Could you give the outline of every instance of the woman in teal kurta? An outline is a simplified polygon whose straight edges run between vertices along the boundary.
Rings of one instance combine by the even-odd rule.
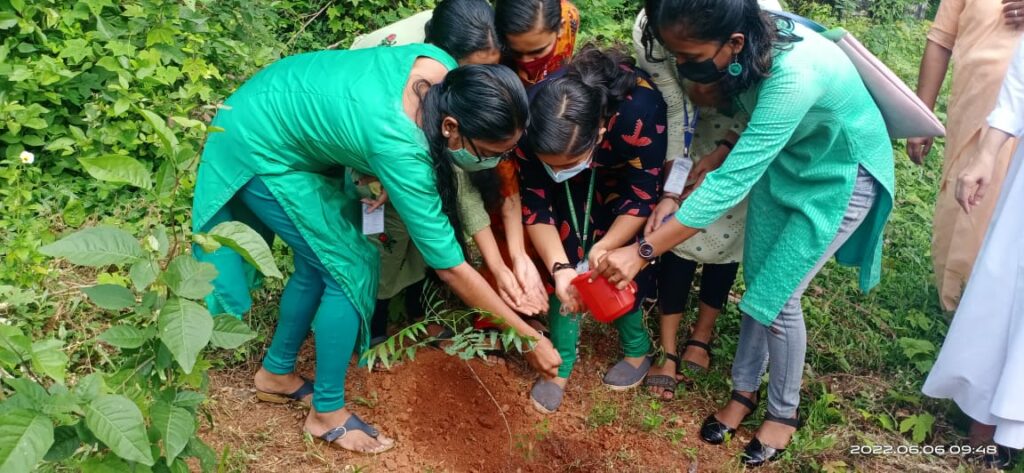
[[[560,361],[549,342],[515,315],[468,264],[449,219],[455,211],[453,167],[497,160],[519,140],[528,112],[525,93],[515,74],[499,66],[470,66],[457,69],[454,59],[434,46],[418,44],[393,48],[308,53],[276,61],[241,86],[227,101],[212,123],[225,131],[211,135],[204,150],[194,197],[193,224],[195,232],[207,231],[222,221],[236,219],[279,235],[292,249],[296,265],[282,295],[280,319],[273,340],[254,382],[262,400],[305,400],[312,391],[312,406],[304,430],[345,449],[376,453],[390,448],[393,443],[344,409],[344,378],[358,333],[360,350],[367,345],[378,275],[377,254],[354,224],[357,197],[342,191],[345,167],[377,176],[389,192],[392,205],[407,221],[418,223],[408,229],[425,260],[469,305],[490,311],[521,334],[540,340],[529,358],[542,371],[554,370]],[[222,310],[239,316],[250,308],[246,272],[240,256],[223,247],[215,253],[202,257],[218,266],[214,302]],[[314,386],[294,374],[295,357],[311,327],[316,335],[317,368]]]
[[[768,415],[744,453],[744,463],[755,466],[776,458],[794,433],[807,337],[799,300],[811,279],[834,253],[840,262],[861,267],[861,289],[868,290],[878,282],[883,229],[892,207],[894,182],[892,150],[883,119],[852,63],[834,43],[809,30],[760,11],[756,0],[647,0],[645,7],[648,19],[646,41],[659,41],[674,54],[679,74],[693,81],[718,84],[740,109],[750,113],[749,124],[730,155],[682,205],[675,218],[637,244],[617,250],[603,259],[598,270],[622,286],[650,259],[696,234],[749,194],[749,206],[743,262],[746,291],[740,304],[743,316],[738,352],[734,361],[732,401],[705,421],[700,436],[709,443],[721,443],[754,409],[765,359],[769,359]]]

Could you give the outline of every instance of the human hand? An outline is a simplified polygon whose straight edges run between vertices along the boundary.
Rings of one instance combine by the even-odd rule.
[[[721,151],[720,148],[703,157],[700,161],[694,164],[689,176],[687,185],[682,195],[683,200],[687,197],[703,183],[708,173],[712,172],[721,167],[728,155],[728,151]]]
[[[652,214],[648,219],[644,229],[644,235],[647,236],[657,230],[668,217],[675,214],[679,210],[679,205],[674,198],[665,198],[663,197],[656,206]]]
[[[555,293],[561,304],[563,313],[583,313],[586,309],[579,296],[574,286],[570,283],[577,275],[575,271],[566,270],[555,272],[554,277],[555,283]]]
[[[595,270],[595,273],[605,277],[609,282],[616,285],[617,289],[624,290],[635,277],[640,270],[648,263],[640,256],[637,245],[633,244],[607,252],[604,256]]]
[[[526,298],[524,292],[512,270],[502,264],[500,268],[491,268],[491,272],[495,279],[497,292],[504,302],[518,312],[522,312],[524,302]]]
[[[596,268],[601,258],[608,250],[605,245],[603,245],[601,241],[593,244],[588,254],[588,268]]]
[[[528,362],[536,371],[548,377],[556,377],[558,373],[558,369],[562,362],[561,356],[555,348],[550,340],[543,336],[538,334],[538,339],[533,349],[525,354]]]
[[[540,309],[535,313],[546,313],[549,307],[548,296],[542,279],[533,261],[526,254],[518,255],[512,257],[512,270],[524,292],[527,299],[530,300],[531,304]]]
[[[991,182],[994,164],[994,160],[990,157],[983,155],[973,160],[958,176],[956,187],[956,200],[968,215],[973,208],[980,204],[986,193]]]
[[[382,188],[381,189],[380,193],[376,199],[362,199],[362,202],[368,205],[366,210],[368,213],[374,211],[381,206],[385,204],[388,200],[388,194],[386,190]]]
[[[907,138],[906,148],[907,154],[914,163],[919,165],[923,164],[925,158],[931,150],[934,140],[934,138],[928,137],[920,137],[916,138]]]
[[[1002,0],[1003,7],[1002,12],[1005,24],[1015,29],[1019,29],[1024,23],[1024,0]]]

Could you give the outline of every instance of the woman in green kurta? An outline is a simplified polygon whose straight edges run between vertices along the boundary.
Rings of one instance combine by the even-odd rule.
[[[599,271],[622,287],[652,258],[696,234],[749,194],[749,207],[743,260],[746,289],[740,308],[744,314],[733,372],[733,393],[727,406],[707,418],[701,430],[702,439],[711,443],[722,443],[755,408],[766,357],[770,369],[767,416],[743,454],[744,463],[753,467],[778,458],[798,425],[797,411],[807,335],[799,301],[811,279],[834,253],[840,262],[860,267],[860,285],[865,291],[878,283],[883,229],[892,207],[894,182],[892,150],[883,119],[852,63],[834,43],[807,29],[759,10],[756,0],[646,0],[648,40],[658,41],[674,54],[680,75],[696,82],[715,83],[742,110],[749,112],[750,120],[729,158],[690,195],[674,218],[639,243],[615,250],[600,261]]]
[[[268,229],[282,238],[294,252],[295,268],[282,295],[280,321],[254,385],[263,400],[313,400],[303,429],[316,437],[348,450],[377,453],[394,444],[344,408],[344,379],[353,348],[366,348],[376,290],[378,255],[356,227],[351,211],[358,198],[342,190],[345,167],[377,176],[389,192],[392,205],[406,220],[418,223],[408,229],[425,260],[467,304],[490,311],[521,334],[539,340],[529,359],[541,372],[552,373],[561,361],[549,342],[521,320],[465,261],[463,250],[449,220],[455,215],[453,164],[462,167],[499,159],[520,137],[528,112],[526,94],[513,72],[499,66],[470,66],[459,68],[449,55],[432,45],[417,45],[356,51],[323,51],[284,58],[261,71],[235,91],[212,123],[225,131],[210,136],[203,155],[194,197],[193,230],[206,231],[221,221],[239,220]],[[225,311],[240,316],[250,307],[245,267],[238,255],[225,248],[203,257],[218,266],[214,300]],[[295,357],[311,327],[316,335],[317,368],[314,386],[294,373]]]

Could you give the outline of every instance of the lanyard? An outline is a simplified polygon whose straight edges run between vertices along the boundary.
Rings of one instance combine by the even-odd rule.
[[[684,113],[684,158],[690,158],[690,150],[696,127],[699,117],[699,110],[695,107],[693,108],[694,114],[691,121],[689,111],[691,103],[685,100],[683,109]]]
[[[579,220],[578,220],[571,192],[569,186],[569,179],[564,182],[571,218],[571,226],[576,234],[583,248],[584,258],[587,254],[587,245],[589,237],[589,224],[591,208],[594,192],[597,170],[594,168],[590,168],[591,174],[586,202],[584,210],[584,221],[582,225],[582,235],[577,229]]]

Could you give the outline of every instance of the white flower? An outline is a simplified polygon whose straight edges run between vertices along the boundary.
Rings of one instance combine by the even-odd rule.
[[[20,161],[24,164],[33,164],[35,159],[35,155],[28,151],[22,151],[19,156]]]

